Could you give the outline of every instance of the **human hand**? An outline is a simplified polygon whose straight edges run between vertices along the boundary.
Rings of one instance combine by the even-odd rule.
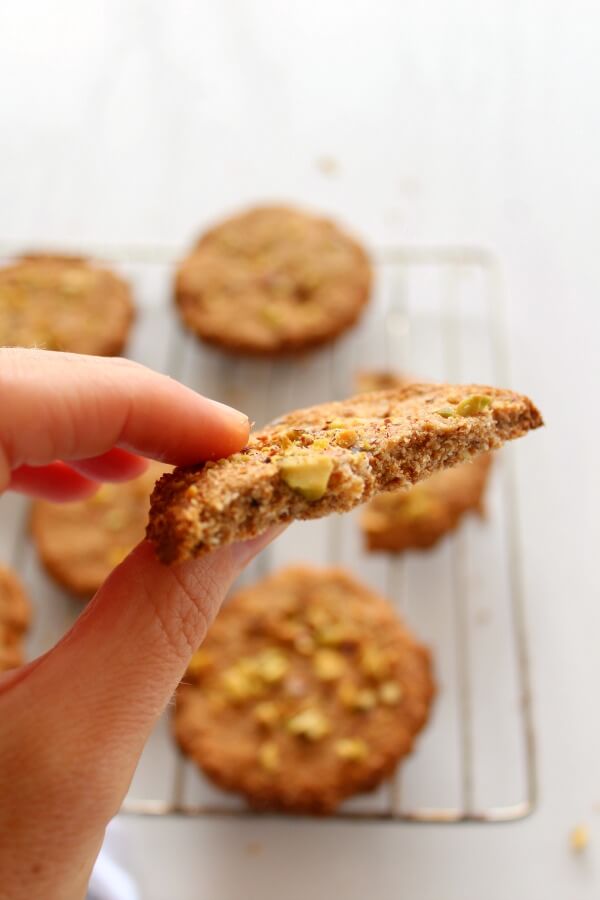
[[[143,541],[114,571],[60,644],[38,659],[0,679],[0,898],[59,900],[82,898],[108,822],[120,808],[147,736],[169,700],[194,650],[199,646],[231,582],[244,566],[273,536],[273,532],[246,543],[225,547],[204,558],[169,567],[159,564],[149,543]],[[128,361],[37,351],[0,349],[0,493],[8,488],[54,499],[76,499],[91,494],[102,480],[120,481],[140,474],[146,464],[135,453],[178,465],[227,455],[240,449],[248,439],[248,419],[241,414],[208,400],[172,380]]]

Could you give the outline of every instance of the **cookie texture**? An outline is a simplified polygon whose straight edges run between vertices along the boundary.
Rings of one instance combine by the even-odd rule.
[[[399,761],[411,751],[415,737],[426,723],[435,690],[429,652],[414,639],[387,602],[340,568],[291,567],[237,593],[219,615],[202,647],[195,654],[177,694],[173,731],[180,746],[219,787],[243,794],[254,808],[324,814],[332,812],[347,796],[372,789],[393,773]]]
[[[130,289],[127,283],[117,275],[82,258],[49,254],[30,254],[0,269],[0,346],[38,347],[45,349],[106,356],[117,355],[123,350],[133,319],[134,309]]]
[[[331,221],[282,206],[253,208],[228,219],[205,233],[179,267],[175,282],[175,299],[184,323],[202,339],[232,352],[273,356],[297,352],[329,341],[355,323],[369,298],[372,278],[370,262],[364,249]]]
[[[75,596],[87,600],[95,593],[110,573],[144,537],[151,492],[157,478],[168,470],[166,466],[151,462],[145,473],[135,480],[116,484],[104,484],[94,496],[83,501],[59,504],[41,500],[34,502],[31,519],[31,530],[40,560],[51,577]]]
[[[0,672],[19,666],[23,663],[23,649],[22,642],[31,620],[31,612],[29,600],[23,587],[15,572],[5,566],[0,565]]]
[[[262,533],[271,525],[346,511],[371,498],[376,493],[408,486],[443,468],[453,467],[543,424],[540,414],[528,398],[510,391],[476,385],[412,384],[402,388],[359,395],[342,402],[328,403],[287,414],[251,437],[246,449],[226,459],[188,468],[179,468],[159,481],[154,491],[147,534],[165,563],[207,553],[215,547]]]
[[[471,462],[438,472],[413,487],[399,491],[378,494],[366,506],[360,520],[367,549],[401,552],[407,549],[424,549],[432,547],[446,534],[456,528],[467,513],[485,514],[483,500],[492,461],[491,454],[483,454]],[[357,385],[360,391],[386,389],[405,386],[411,381],[405,376],[387,370],[361,371],[357,378]]]

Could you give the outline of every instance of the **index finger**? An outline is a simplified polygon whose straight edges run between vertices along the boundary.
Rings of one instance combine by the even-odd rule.
[[[22,465],[44,465],[56,460],[78,460],[98,456],[116,446],[175,465],[222,457],[239,450],[248,438],[249,422],[244,414],[202,396],[170,378],[128,360],[116,358],[103,358],[38,350],[0,349],[0,491],[7,482],[10,470]]]

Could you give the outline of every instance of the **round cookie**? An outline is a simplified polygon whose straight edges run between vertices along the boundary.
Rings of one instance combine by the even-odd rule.
[[[202,339],[233,352],[273,356],[299,351],[328,342],[355,323],[369,298],[372,278],[370,262],[364,249],[331,221],[286,207],[273,206],[256,208],[230,218],[205,233],[179,267],[175,283],[175,298],[184,323]]]
[[[170,468],[152,461],[142,476],[129,482],[103,485],[94,496],[83,501],[59,504],[41,500],[34,502],[31,519],[31,529],[40,559],[48,572],[57,582],[73,594],[87,600],[94,594],[110,573],[143,538],[148,516],[150,496],[155,481]]]
[[[489,475],[492,459],[491,454],[484,454],[470,462],[441,471],[406,490],[379,494],[369,502],[360,518],[367,549],[399,552],[409,549],[429,548],[438,542],[443,536],[457,527],[465,514],[472,511],[480,515],[484,513],[483,498]],[[357,377],[357,388],[362,391],[381,390],[407,386],[411,380],[400,374],[384,370],[361,371]]]
[[[7,567],[0,565],[0,672],[19,666],[23,661],[23,650],[22,643],[23,637],[29,626],[31,617],[30,604],[24,589],[15,573]]]
[[[82,258],[47,254],[27,255],[0,269],[0,346],[38,347],[46,349],[105,356],[118,355],[123,349],[133,320],[134,310],[129,285],[113,272],[99,267]]]
[[[415,737],[427,720],[434,693],[430,655],[399,621],[391,605],[340,568],[290,567],[236,594],[219,615],[202,647],[194,654],[177,695],[173,730],[180,746],[217,785],[243,794],[254,808],[324,814],[332,812],[347,796],[376,788],[411,750]]]

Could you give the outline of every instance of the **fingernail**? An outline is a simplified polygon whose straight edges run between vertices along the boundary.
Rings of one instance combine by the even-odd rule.
[[[232,549],[237,564],[242,567],[247,564],[287,528],[287,523],[283,523],[272,527],[262,534],[252,539],[235,544]]]
[[[248,425],[249,421],[247,415],[240,411],[227,405],[211,399],[207,398],[209,403],[216,408],[219,414],[235,423],[237,426],[244,425]]]

